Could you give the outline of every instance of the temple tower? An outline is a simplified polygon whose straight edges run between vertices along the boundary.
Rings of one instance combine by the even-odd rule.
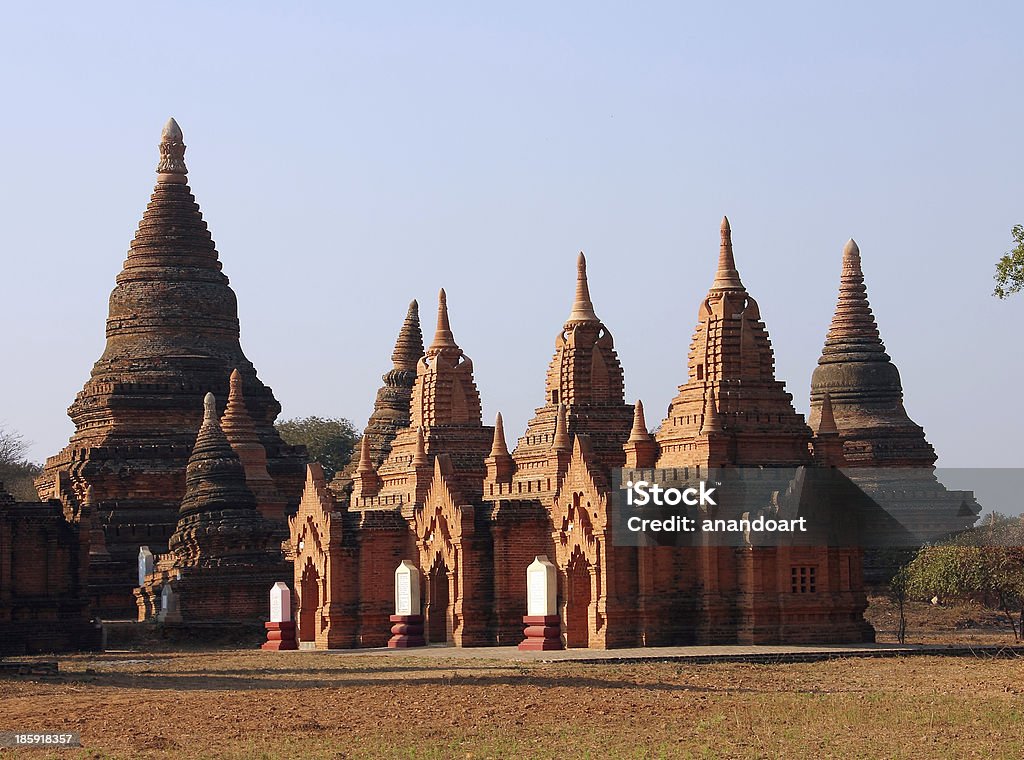
[[[623,371],[616,352],[612,335],[597,315],[590,296],[585,255],[580,251],[577,260],[577,275],[575,295],[568,318],[555,339],[555,353],[546,375],[544,404],[536,409],[512,455],[516,463],[517,494],[519,481],[529,486],[526,492],[534,494],[549,492],[556,486],[552,464],[557,442],[567,453],[571,448],[571,435],[588,435],[596,464],[606,470],[623,466],[625,459],[623,445],[629,437],[633,419],[633,407],[625,402]],[[556,442],[560,406],[564,406],[566,439]]]
[[[823,401],[828,395],[848,466],[932,466],[936,460],[935,451],[925,438],[924,430],[909,417],[903,405],[903,391],[899,371],[886,352],[868,300],[859,248],[852,238],[844,247],[838,301],[821,356],[812,376],[810,425],[815,426],[820,418]]]
[[[783,383],[775,379],[773,349],[756,301],[748,294],[737,271],[728,219],[723,217],[718,267],[712,286],[699,308],[698,321],[688,355],[688,378],[670,404],[668,414],[655,435],[660,451],[657,467],[798,466],[812,462],[808,447],[812,435],[801,414],[797,414]]]
[[[281,409],[270,388],[262,383],[240,347],[236,298],[223,271],[214,242],[188,185],[182,131],[172,118],[161,135],[157,182],[110,297],[105,350],[92,369],[91,376],[68,411],[77,428],[65,450],[48,459],[37,484],[40,494],[50,494],[59,472],[66,471],[79,498],[93,485],[95,501],[102,505],[107,545],[112,557],[124,566],[124,610],[97,610],[105,618],[130,610],[136,556],[142,543],[161,551],[175,525],[177,508],[185,492],[185,468],[196,437],[204,395],[211,391],[224,400],[229,395],[229,375],[237,368],[256,437],[265,450],[269,474],[290,506],[296,505],[304,482],[305,451],[285,445],[272,426]]]
[[[409,425],[397,432],[391,444],[390,453],[376,471],[381,480],[380,497],[399,497],[406,502],[415,500],[417,472],[421,481],[430,479],[431,459],[442,452],[450,458],[453,473],[449,483],[467,503],[481,499],[486,469],[485,460],[493,445],[493,428],[482,424],[480,397],[473,376],[473,364],[455,341],[450,325],[445,290],[439,292],[437,325],[432,342],[416,363],[416,376],[412,390]]]

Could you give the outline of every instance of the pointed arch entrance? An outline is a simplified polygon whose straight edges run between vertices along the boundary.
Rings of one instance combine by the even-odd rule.
[[[582,552],[577,549],[570,559],[566,568],[563,594],[564,606],[563,618],[566,643],[567,648],[588,648],[590,644],[590,611],[592,600],[592,578],[591,565]]]
[[[299,642],[315,642],[317,637],[318,622],[320,607],[320,588],[321,582],[320,575],[311,559],[306,564],[301,577],[299,600]]]
[[[425,630],[427,642],[431,644],[451,644],[453,632],[450,587],[450,570],[439,552],[427,574],[427,584],[425,604]]]

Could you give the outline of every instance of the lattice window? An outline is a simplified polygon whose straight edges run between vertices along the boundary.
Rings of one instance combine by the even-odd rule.
[[[816,593],[816,566],[793,566],[791,569],[791,593]]]

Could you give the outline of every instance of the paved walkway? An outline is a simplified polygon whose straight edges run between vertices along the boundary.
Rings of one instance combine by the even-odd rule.
[[[1024,647],[1003,647],[997,646],[862,644],[858,645],[755,645],[689,646],[609,649],[576,649],[543,652],[521,651],[514,647],[491,647],[463,648],[448,646],[430,646],[408,649],[389,649],[383,648],[344,650],[315,650],[325,655],[355,657],[371,655],[398,658],[425,658],[443,660],[482,660],[516,662],[636,663],[648,661],[700,664],[736,662],[767,663],[812,662],[840,658],[873,658],[929,655],[938,656],[1024,657]]]

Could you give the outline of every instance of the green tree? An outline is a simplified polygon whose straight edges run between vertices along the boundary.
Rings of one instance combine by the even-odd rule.
[[[1020,640],[1024,623],[1024,520],[993,513],[978,527],[964,532],[945,543],[923,547],[909,564],[894,579],[899,591],[908,597],[926,600],[931,598],[969,600],[979,601],[1002,611],[1010,623],[1016,640]]]
[[[5,430],[0,426],[0,483],[4,484],[4,489],[20,501],[39,501],[34,485],[34,478],[40,473],[41,468],[27,459],[28,442],[17,432]]]
[[[317,415],[280,421],[274,426],[287,444],[306,446],[311,459],[320,463],[327,478],[331,478],[349,462],[360,436],[353,424],[348,420],[340,418],[324,418]]]
[[[1004,299],[1024,288],[1024,225],[1016,225],[1010,230],[1016,245],[997,262],[995,275],[996,285],[993,294],[999,298]]]

